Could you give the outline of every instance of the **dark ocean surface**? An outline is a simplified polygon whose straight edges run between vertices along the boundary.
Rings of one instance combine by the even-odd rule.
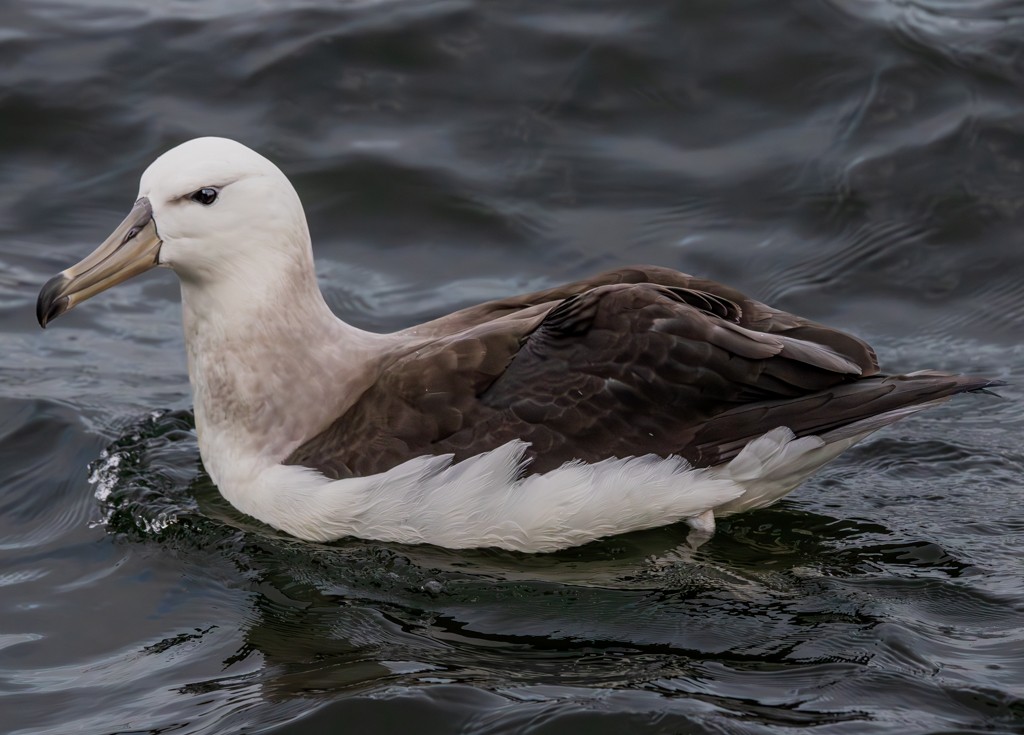
[[[999,0],[617,0],[501,1],[1,0],[0,5],[0,732],[27,735],[78,733],[897,733],[1024,733],[1024,3]],[[988,375],[1009,381],[997,396],[968,395],[881,432],[843,456],[777,506],[727,519],[709,544],[690,552],[683,524],[540,556],[346,541],[318,546],[286,538],[232,510],[203,473],[192,426],[176,281],[160,270],[102,294],[42,332],[34,321],[35,296],[47,278],[89,253],[129,211],[144,167],[166,148],[201,134],[234,137],[270,157],[292,178],[307,208],[324,292],[337,314],[363,328],[391,330],[473,303],[634,263],[659,264],[725,281],[781,308],[855,332],[874,343],[888,372],[928,368]]]

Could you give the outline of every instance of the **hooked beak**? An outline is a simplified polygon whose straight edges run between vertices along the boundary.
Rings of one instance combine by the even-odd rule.
[[[37,318],[41,327],[90,297],[157,265],[161,243],[152,214],[152,208],[147,197],[141,197],[135,204],[129,214],[114,231],[95,251],[80,262],[50,279],[41,289],[37,303]]]

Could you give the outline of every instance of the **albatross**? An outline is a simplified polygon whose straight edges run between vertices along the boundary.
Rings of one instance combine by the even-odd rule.
[[[49,280],[38,295],[37,316],[41,326],[111,286],[157,266],[173,269],[180,281],[184,332],[198,441],[203,466],[226,499],[245,514],[298,538],[320,543],[348,536],[390,542],[546,552],[613,535],[686,520],[700,535],[713,533],[715,518],[772,504],[846,449],[884,426],[962,393],[995,384],[989,379],[924,371],[903,375],[881,375],[873,348],[854,336],[762,304],[725,285],[656,266],[625,267],[538,292],[490,301],[389,335],[363,331],[335,317],[319,291],[306,219],[297,193],[277,165],[236,141],[209,137],[189,141],[162,154],[142,174],[137,200],[126,218],[94,252]]]

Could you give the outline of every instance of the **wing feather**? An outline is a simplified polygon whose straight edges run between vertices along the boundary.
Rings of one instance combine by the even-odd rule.
[[[832,430],[876,414],[969,389],[945,376],[880,378],[874,351],[860,339],[764,305],[720,284],[662,268],[638,267],[615,270],[564,286],[471,307],[400,333],[404,347],[382,357],[379,380],[357,399],[349,411],[294,452],[286,463],[312,466],[332,476],[375,473],[422,454],[453,454],[458,461],[519,438],[530,443],[531,470],[544,471],[573,459],[589,461],[646,454],[680,454],[701,466],[727,460],[751,439],[778,426],[789,426],[798,436]]]

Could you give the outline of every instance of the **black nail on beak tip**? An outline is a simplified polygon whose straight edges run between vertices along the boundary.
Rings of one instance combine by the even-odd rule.
[[[67,282],[67,278],[62,274],[52,277],[43,287],[38,297],[36,313],[38,322],[42,328],[46,327],[47,323],[64,313],[69,308],[69,300],[67,296],[60,295]]]

